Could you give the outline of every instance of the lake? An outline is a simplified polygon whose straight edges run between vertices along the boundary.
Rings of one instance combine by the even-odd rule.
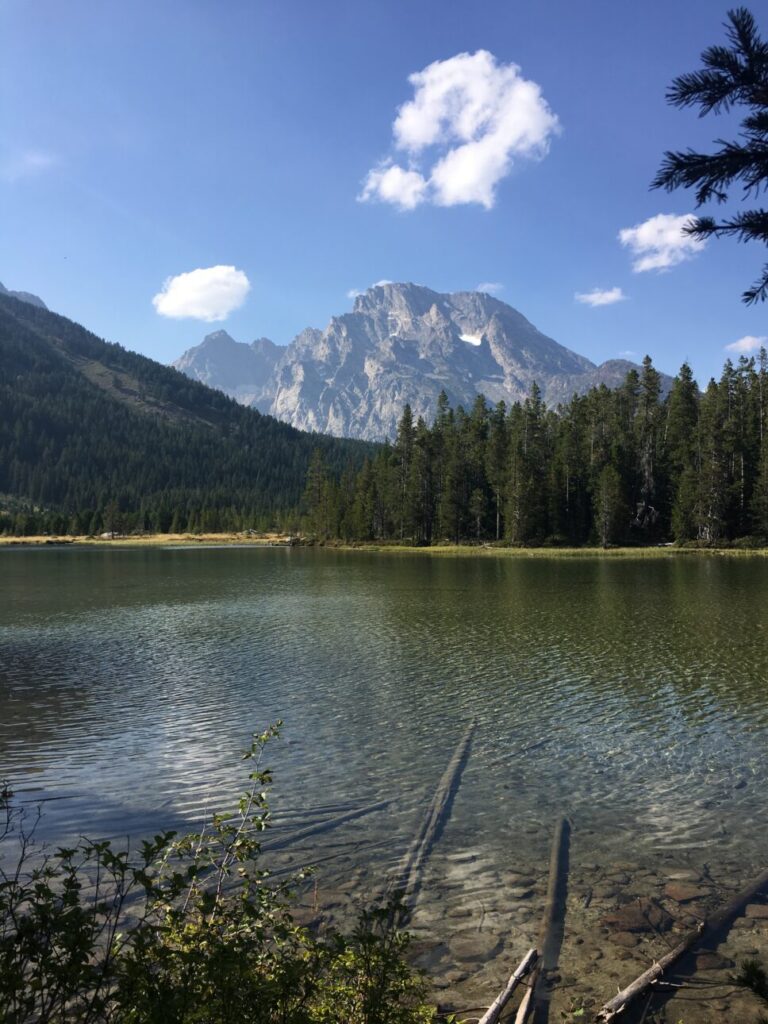
[[[376,895],[406,848],[455,745],[471,718],[478,724],[450,821],[431,858],[413,924],[415,956],[435,980],[437,999],[463,1010],[487,1004],[538,933],[553,826],[561,814],[572,820],[568,913],[555,1009],[609,997],[650,963],[669,938],[609,920],[616,911],[652,897],[676,923],[691,922],[768,865],[768,559],[678,556],[656,559],[441,557],[300,549],[166,548],[0,550],[0,769],[22,801],[43,806],[42,837],[54,842],[75,834],[121,837],[198,823],[204,811],[230,807],[244,782],[239,754],[251,733],[282,717],[286,726],[265,759],[275,770],[273,801],[278,828],[289,829],[387,798],[390,807],[304,842],[275,861],[278,868],[317,861],[317,902],[338,918],[355,897]],[[675,996],[675,1012],[690,1022],[722,1019],[729,959],[768,951],[763,923],[745,920],[733,930],[710,974],[708,1000]]]

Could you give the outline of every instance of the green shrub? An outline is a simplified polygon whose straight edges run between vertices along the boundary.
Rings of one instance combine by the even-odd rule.
[[[250,761],[249,787],[232,815],[215,814],[201,831],[179,837],[167,831],[143,843],[137,856],[114,850],[109,842],[85,842],[42,856],[34,843],[34,827],[14,805],[9,788],[0,791],[2,859],[0,865],[0,1024],[42,1024],[75,1021],[90,1024],[227,1024],[234,1020],[250,1024],[428,1024],[435,1014],[425,1002],[425,984],[405,960],[409,937],[392,926],[397,907],[391,904],[363,912],[350,936],[335,931],[317,937],[295,923],[291,914],[293,887],[307,876],[306,870],[279,884],[260,864],[260,839],[270,820],[267,793],[272,774],[260,766],[265,744],[279,732],[279,724],[254,738],[245,758]]]

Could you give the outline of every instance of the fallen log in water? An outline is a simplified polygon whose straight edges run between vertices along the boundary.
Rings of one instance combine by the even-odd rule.
[[[536,978],[536,971],[534,971],[534,975],[520,1003],[515,1019],[515,1024],[525,1024],[530,1012],[532,1003]]]
[[[602,1007],[595,1019],[601,1024],[612,1021],[661,978],[665,971],[702,940],[713,937],[739,915],[747,903],[762,891],[768,889],[768,869],[743,889],[728,903],[696,928],[685,935],[679,944],[662,957],[646,971]]]
[[[389,806],[393,802],[390,800],[384,800],[345,813],[293,832],[272,842],[264,842],[261,847],[262,851],[269,852],[287,847],[302,839],[332,830],[345,823]]]
[[[523,978],[532,970],[538,958],[538,951],[534,948],[529,951],[510,977],[505,987],[490,1006],[488,1010],[478,1022],[478,1024],[497,1024],[500,1017],[507,1003]]]
[[[520,1005],[515,1024],[524,1024],[533,1008],[536,1023],[548,1021],[550,990],[546,984],[548,975],[556,970],[563,938],[568,869],[570,833],[570,822],[566,819],[560,819],[555,828],[551,850],[546,904],[542,922],[539,943],[540,959],[533,972],[529,985],[529,989]]]
[[[462,771],[467,758],[471,741],[477,723],[473,720],[460,740],[448,765],[440,781],[415,837],[395,876],[394,889],[402,893],[404,902],[412,900],[418,891],[424,866],[434,843],[440,836],[451,809],[453,798],[460,782]]]

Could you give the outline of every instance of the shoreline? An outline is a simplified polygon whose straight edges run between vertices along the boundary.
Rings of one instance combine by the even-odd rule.
[[[225,547],[288,548],[297,547],[344,552],[445,557],[545,558],[658,559],[681,556],[768,557],[768,548],[700,547],[683,547],[675,545],[640,547],[506,547],[489,544],[479,545],[442,544],[431,546],[414,546],[402,544],[361,543],[308,543],[293,535],[273,533],[254,536],[244,533],[222,533],[186,534],[150,534],[138,536],[95,537],[91,536],[0,536],[0,550],[11,548],[62,548],[66,547],[109,548]]]

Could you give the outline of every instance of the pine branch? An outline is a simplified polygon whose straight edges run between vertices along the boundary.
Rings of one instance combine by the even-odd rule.
[[[733,48],[717,45],[707,48],[701,57],[705,69],[684,74],[675,79],[667,93],[667,102],[678,107],[700,106],[700,116],[729,109],[738,102],[751,106],[764,106],[768,101],[768,44],[759,37],[753,17],[747,9],[739,8],[728,12],[727,34]]]
[[[731,24],[727,29],[728,37],[738,51],[746,55],[757,53],[764,45],[758,35],[753,15],[745,6],[728,11],[728,18]]]
[[[738,180],[742,180],[747,191],[758,191],[768,188],[768,142],[746,146],[741,144],[717,140],[722,149],[712,154],[702,154],[689,150],[685,152],[666,152],[660,169],[650,188],[664,188],[669,192],[679,187],[688,188],[696,187],[697,204],[701,205],[712,199],[722,202],[727,199],[726,188]]]
[[[745,133],[755,142],[768,141],[768,110],[762,108],[747,116],[742,123],[742,127]],[[768,107],[768,90],[764,106]]]
[[[766,301],[768,298],[768,264],[765,264],[761,277],[755,282],[753,286],[743,293],[743,301],[747,304],[753,304],[759,301]]]
[[[743,211],[730,219],[717,224],[711,217],[701,217],[694,220],[684,229],[685,233],[700,239],[711,237],[731,236],[742,242],[757,240],[768,244],[768,211],[764,210]]]

